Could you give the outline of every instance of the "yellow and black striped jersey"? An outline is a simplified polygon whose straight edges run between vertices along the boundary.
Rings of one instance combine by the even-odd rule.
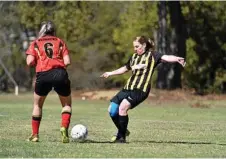
[[[148,51],[141,55],[139,55],[135,53],[132,55],[128,61],[125,66],[126,66],[128,70],[131,70],[132,67],[138,64],[146,64],[147,67],[143,69],[140,69],[132,70],[132,76],[128,79],[124,89],[128,90],[132,90],[137,89],[141,90],[144,92],[149,92],[151,88],[151,78],[154,71],[154,69],[161,61],[161,57],[164,55],[157,52],[154,52]]]

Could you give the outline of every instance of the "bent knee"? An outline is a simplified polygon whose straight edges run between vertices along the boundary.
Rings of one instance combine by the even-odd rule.
[[[111,103],[108,110],[111,117],[113,117],[117,115],[118,113],[119,105],[113,102],[111,102]]]
[[[128,109],[127,107],[121,106],[120,105],[119,110],[120,115],[122,113],[126,113]]]
[[[130,109],[131,105],[128,101],[125,100],[120,104],[119,109],[119,114],[126,114],[129,109]]]

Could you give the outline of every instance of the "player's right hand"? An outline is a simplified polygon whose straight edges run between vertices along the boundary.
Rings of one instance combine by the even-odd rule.
[[[104,73],[99,77],[109,78],[108,77],[112,75],[111,72],[106,72]]]

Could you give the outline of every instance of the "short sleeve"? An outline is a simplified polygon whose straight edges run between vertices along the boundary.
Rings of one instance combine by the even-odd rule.
[[[164,54],[157,52],[155,52],[152,54],[155,61],[156,65],[160,63],[161,63],[161,58],[163,55]]]
[[[36,56],[35,45],[35,41],[33,41],[30,45],[26,52],[27,55],[31,55]]]
[[[132,56],[131,56],[125,65],[128,70],[131,70],[131,66],[130,65],[132,58]]]

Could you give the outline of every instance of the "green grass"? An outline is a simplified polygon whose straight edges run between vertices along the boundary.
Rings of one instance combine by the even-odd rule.
[[[205,101],[211,108],[191,108],[188,103],[183,102],[179,103],[157,104],[150,101],[146,101],[136,108],[129,112],[130,121],[129,126],[131,133],[126,144],[110,144],[109,140],[116,130],[107,114],[108,101],[101,101],[79,100],[73,99],[73,113],[71,121],[71,126],[79,123],[87,126],[89,131],[88,139],[87,143],[77,143],[71,142],[68,144],[61,143],[60,130],[61,115],[60,117],[61,107],[58,98],[54,93],[49,95],[44,106],[42,123],[40,129],[40,143],[32,143],[25,141],[31,133],[32,94],[28,95],[21,95],[17,97],[12,95],[0,95],[0,157],[5,157],[29,158],[33,157],[40,158],[86,158],[90,157],[95,158],[103,157],[118,158],[127,158],[131,157],[135,158],[152,157],[226,157],[226,101]]]

